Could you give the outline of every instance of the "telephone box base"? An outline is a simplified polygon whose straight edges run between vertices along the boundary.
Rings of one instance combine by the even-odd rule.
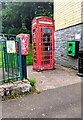
[[[37,68],[37,66],[33,66],[33,70],[36,70],[38,72],[48,70],[52,70],[56,68],[54,66],[50,66],[48,69],[48,66],[44,67],[40,66],[42,67],[38,66]]]

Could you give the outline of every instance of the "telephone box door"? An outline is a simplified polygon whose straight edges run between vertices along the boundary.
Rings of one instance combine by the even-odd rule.
[[[54,54],[53,50],[54,52],[54,37],[53,39],[54,35],[55,34],[52,34],[54,30],[53,31],[53,27],[38,27],[40,28],[39,32],[40,30],[40,40],[39,44],[40,58],[41,66],[46,67],[46,69],[50,68],[48,67],[52,65],[53,68],[54,61],[54,57],[53,59],[54,55],[52,54]]]
[[[32,46],[33,58],[33,66],[35,69],[35,65],[36,67],[38,63],[37,56],[37,52],[38,46],[37,39],[36,35],[37,37],[36,29],[35,27],[32,31]]]

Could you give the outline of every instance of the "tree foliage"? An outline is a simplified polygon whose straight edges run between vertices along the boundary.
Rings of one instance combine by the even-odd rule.
[[[3,23],[2,27],[3,33],[12,34],[17,34],[22,32],[23,33],[30,33],[31,29],[31,23],[33,18],[35,17],[42,16],[46,16],[53,17],[53,3],[45,2],[21,2],[17,3],[17,2],[15,3],[7,3],[4,5],[3,3],[3,8],[2,13],[3,17],[2,18],[3,20],[2,25]]]

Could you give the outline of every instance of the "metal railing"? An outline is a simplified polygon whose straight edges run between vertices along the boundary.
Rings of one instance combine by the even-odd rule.
[[[15,45],[17,42],[18,46],[18,53],[14,52],[16,53],[8,53],[7,50],[7,44],[6,43],[7,39],[4,37],[5,38],[0,38],[0,71],[1,73],[0,78],[0,82],[4,82],[20,78],[22,78],[22,63],[21,48],[20,43],[20,39],[19,37],[17,41],[16,39],[12,41],[15,41]]]

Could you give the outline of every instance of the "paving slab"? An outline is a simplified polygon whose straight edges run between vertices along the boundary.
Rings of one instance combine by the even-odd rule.
[[[57,88],[63,86],[71,85],[76,83],[80,83],[81,81],[81,77],[80,77],[76,75],[77,72],[78,71],[70,68],[64,67],[58,64],[57,65],[56,63],[55,68],[54,70],[49,70],[38,72],[34,70],[33,71],[33,66],[29,66],[27,67],[28,71],[27,70],[28,76],[30,79],[34,79],[35,77],[36,81],[36,87],[41,91],[49,89],[52,89]]]

